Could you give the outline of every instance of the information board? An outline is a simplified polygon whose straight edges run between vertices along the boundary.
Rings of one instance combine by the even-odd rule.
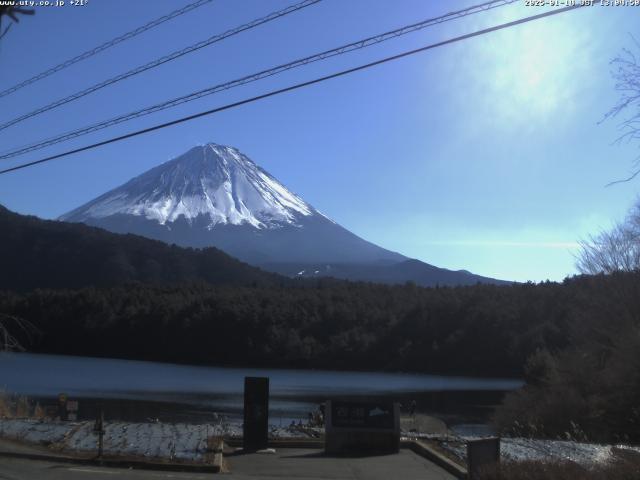
[[[394,429],[394,405],[390,402],[385,403],[357,402],[333,401],[331,404],[331,414],[332,426],[337,427],[342,427],[384,429]]]
[[[385,401],[363,401],[356,399],[334,399],[326,401],[325,432],[325,451],[329,454],[358,454],[373,455],[395,453],[399,452],[400,438],[399,404]]]

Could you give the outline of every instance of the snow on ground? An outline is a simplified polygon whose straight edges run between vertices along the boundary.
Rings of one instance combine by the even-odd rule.
[[[0,419],[0,437],[27,442],[27,443],[42,444],[58,443],[62,441],[72,425],[77,425],[74,423],[67,423],[43,422],[30,420],[10,419]]]
[[[584,466],[588,466],[599,463],[605,463],[614,458],[613,448],[630,449],[640,453],[640,447],[624,445],[612,445],[560,440],[552,440],[511,437],[501,437],[501,458],[510,461],[541,460],[552,461],[572,461]],[[450,427],[448,435],[428,435],[423,437],[436,442],[443,448],[453,454],[462,461],[466,462],[466,441],[495,436],[495,433],[490,426],[483,424],[459,424]]]
[[[106,455],[136,456],[187,461],[197,461],[202,460],[207,450],[207,438],[228,435],[239,435],[238,431],[228,429],[221,425],[197,425],[183,424],[106,422],[104,429],[103,448]],[[98,436],[94,431],[94,423],[89,421],[77,422],[62,422],[19,419],[0,420],[0,436],[29,443],[55,445],[56,449],[63,452],[96,452]]]
[[[159,458],[181,461],[198,462],[203,460],[207,449],[207,439],[211,437],[237,438],[242,436],[242,426],[238,423],[222,421],[216,424],[155,423],[115,422],[105,422],[104,451],[105,455]],[[97,434],[93,431],[94,423],[90,421],[70,422],[24,419],[0,419],[0,437],[35,444],[55,446],[56,450],[69,453],[74,452],[97,452]],[[515,461],[532,460],[570,460],[586,466],[607,461],[613,457],[612,448],[631,449],[640,453],[640,447],[617,445],[606,445],[568,441],[518,438],[501,438],[501,455],[503,459]],[[462,460],[466,462],[466,441],[481,437],[435,434],[424,434],[403,431],[402,435],[412,438],[426,438],[438,442],[440,446]],[[322,429],[294,425],[284,428],[271,425],[269,435],[273,438],[318,438],[322,433]]]
[[[640,452],[640,447],[587,443],[571,441],[533,439],[523,438],[512,438],[502,437],[501,442],[501,458],[505,460],[516,461],[534,460],[555,461],[561,461],[566,460],[575,462],[586,467],[600,463],[605,463],[612,459],[614,455],[612,449],[617,448],[630,449]],[[479,437],[441,437],[436,439],[442,448],[452,453],[461,460],[466,462],[466,441],[475,439]]]
[[[222,422],[215,424],[151,423],[105,422],[103,442],[104,455],[134,456],[196,462],[203,460],[207,447],[207,438],[214,437],[236,438],[242,436],[242,427],[238,424]],[[64,452],[96,452],[98,436],[94,431],[94,422],[89,421],[73,422],[65,422],[45,420],[17,419],[0,419],[0,437],[35,444],[55,446],[56,450]],[[270,426],[270,437],[282,438],[318,436],[318,432],[296,426],[285,428]]]

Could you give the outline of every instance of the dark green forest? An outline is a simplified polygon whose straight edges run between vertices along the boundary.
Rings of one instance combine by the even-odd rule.
[[[352,369],[394,370],[489,375],[520,375],[527,355],[549,344],[558,348],[566,346],[564,327],[572,315],[569,309],[561,312],[555,308],[557,301],[569,302],[572,293],[555,285],[524,285],[506,289],[493,286],[426,289],[409,285],[396,287],[320,280],[313,286],[263,287],[219,287],[202,284],[168,287],[134,284],[106,289],[88,288],[77,290],[38,290],[29,294],[4,293],[0,295],[0,310],[32,322],[44,333],[36,349],[44,352],[95,355],[195,363]]]

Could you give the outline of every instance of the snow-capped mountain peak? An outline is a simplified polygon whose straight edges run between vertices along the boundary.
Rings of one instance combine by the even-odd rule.
[[[410,280],[422,285],[437,285],[474,284],[480,281],[497,281],[463,272],[453,272],[411,259],[367,241],[329,219],[284,186],[271,175],[235,148],[211,143],[192,148],[184,154],[150,170],[62,216],[60,220],[83,223],[121,234],[134,234],[185,247],[198,248],[215,247],[243,261],[277,273],[298,277],[330,277],[389,283],[403,283]],[[159,266],[149,265],[152,270]]]
[[[321,214],[235,148],[210,143],[195,147],[184,154],[136,177],[123,185],[60,217],[61,220],[80,221],[103,218],[119,214],[133,215],[156,221],[162,225],[173,222],[182,217],[189,222],[203,215],[207,220],[209,230],[216,225],[250,225],[259,229],[276,227],[284,224],[295,225],[299,218]]]

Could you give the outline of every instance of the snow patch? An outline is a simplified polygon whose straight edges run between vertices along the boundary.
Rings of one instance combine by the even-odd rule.
[[[202,215],[209,219],[207,227],[210,231],[217,225],[249,225],[258,229],[267,228],[277,228],[283,224],[297,225],[297,218],[321,214],[235,148],[211,143],[206,145],[193,148],[183,155],[152,169],[73,211],[61,216],[60,220],[81,222],[91,219],[103,218],[118,214],[141,216],[164,225],[174,222],[182,217],[189,222]]]
[[[116,456],[133,456],[195,462],[203,461],[207,452],[207,440],[212,437],[239,438],[243,435],[241,423],[230,422],[221,417],[220,421],[214,424],[154,423],[106,422],[104,427],[103,448],[104,454]],[[32,444],[55,445],[56,451],[72,453],[77,452],[97,452],[97,438],[92,421],[66,422],[47,420],[17,419],[0,419],[0,437]],[[288,427],[279,427],[269,425],[269,435],[273,438],[301,438],[318,437],[319,430],[293,426]]]

